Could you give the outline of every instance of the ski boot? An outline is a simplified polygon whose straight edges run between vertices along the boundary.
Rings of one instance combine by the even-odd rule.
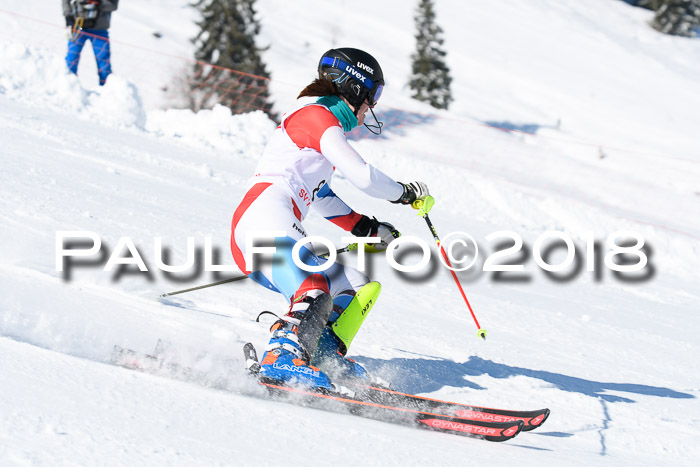
[[[270,382],[286,384],[296,384],[306,386],[312,389],[332,391],[336,389],[328,376],[316,367],[309,364],[310,359],[318,341],[320,335],[332,311],[332,300],[330,295],[319,290],[313,290],[306,293],[292,304],[290,312],[281,319],[274,323],[271,329],[272,335],[261,360],[259,374],[261,379]]]
[[[332,330],[331,326],[327,326],[323,330],[314,355],[312,361],[314,365],[318,365],[325,372],[335,379],[346,381],[359,381],[368,383],[372,381],[366,369],[352,359],[346,357],[340,350],[344,347],[342,343]]]

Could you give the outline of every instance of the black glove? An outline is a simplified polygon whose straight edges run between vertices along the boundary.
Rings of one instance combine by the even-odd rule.
[[[70,15],[72,16],[65,16],[66,24],[66,26],[70,26],[70,27],[74,26],[75,22],[75,20],[74,16]]]
[[[429,195],[429,191],[427,185],[422,182],[417,181],[406,184],[399,182],[403,187],[404,191],[402,195],[399,199],[391,202],[396,204],[400,203],[402,204],[409,205],[418,199],[422,199]]]
[[[370,252],[384,251],[390,242],[401,236],[400,232],[390,223],[380,222],[375,218],[371,218],[363,215],[362,217],[351,231],[352,234],[357,237],[379,237],[381,241],[367,246],[366,251],[368,248]]]

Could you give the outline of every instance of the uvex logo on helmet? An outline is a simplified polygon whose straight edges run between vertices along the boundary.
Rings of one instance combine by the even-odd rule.
[[[351,66],[347,65],[345,68],[345,71],[354,77],[354,78],[363,83],[365,83],[366,77],[361,73]]]
[[[361,62],[357,62],[357,67],[366,71],[373,75],[374,75],[374,71],[373,68]]]

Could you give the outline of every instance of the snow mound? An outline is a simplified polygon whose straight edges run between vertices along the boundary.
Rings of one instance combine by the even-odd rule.
[[[142,128],[146,125],[146,114],[136,86],[127,80],[120,76],[112,74],[108,79],[106,83],[99,92],[90,92],[89,97],[88,111],[98,116],[104,124],[116,126],[134,126]]]
[[[42,50],[17,43],[5,43],[0,45],[0,92],[13,99],[40,104],[51,104],[76,113],[87,104],[87,93],[81,86],[77,78],[68,71],[65,64],[60,57]]]
[[[274,122],[261,110],[234,116],[229,108],[221,105],[216,105],[213,109],[194,112],[188,109],[178,109],[158,110],[149,112],[146,127],[148,131],[164,136],[180,138],[187,144],[224,149],[239,155],[254,153],[259,154],[275,126]],[[251,147],[258,147],[258,151],[251,151]]]
[[[63,57],[49,50],[9,42],[0,44],[0,93],[14,100],[30,105],[44,108],[48,107],[88,119],[98,120],[102,125],[117,127],[134,127],[147,130],[159,136],[174,137],[187,144],[225,150],[240,155],[251,153],[251,148],[256,148],[255,153],[260,153],[275,125],[264,112],[258,111],[234,116],[229,108],[219,105],[210,110],[202,110],[196,113],[186,109],[155,110],[147,114],[136,86],[122,76],[111,74],[104,87],[94,90],[85,89],[76,76],[68,71]]]
[[[146,114],[136,86],[118,75],[111,75],[105,86],[97,90],[86,90],[75,75],[69,72],[62,57],[51,51],[11,42],[0,44],[0,92],[10,98],[28,104],[43,107],[49,107],[81,116],[88,119],[98,119],[105,125],[125,127],[132,126],[143,128],[146,120]]]

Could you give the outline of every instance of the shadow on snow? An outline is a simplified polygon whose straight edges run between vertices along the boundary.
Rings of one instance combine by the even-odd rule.
[[[382,134],[377,137],[384,138],[393,135],[405,135],[406,129],[415,126],[426,124],[432,124],[435,120],[436,116],[428,114],[424,114],[396,109],[388,109],[376,112],[378,121],[383,123]],[[377,136],[368,131],[363,125],[352,130],[349,134],[350,140],[358,140]],[[365,121],[369,126],[375,124],[374,120],[368,111]]]
[[[510,133],[521,133],[533,135],[537,134],[539,130],[543,128],[548,129],[557,129],[561,126],[559,121],[554,125],[546,125],[534,123],[523,123],[519,124],[506,121],[483,121],[482,123],[487,126],[492,128]]]
[[[487,389],[471,381],[467,377],[486,375],[496,378],[507,378],[515,376],[525,376],[546,382],[563,391],[574,392],[597,398],[607,402],[621,402],[632,403],[636,401],[618,395],[606,394],[606,390],[651,396],[683,399],[694,398],[694,396],[667,388],[630,383],[615,383],[594,381],[562,374],[516,367],[497,363],[477,357],[471,357],[467,362],[457,363],[450,360],[421,358],[415,359],[398,358],[387,360],[357,357],[357,361],[366,366],[369,371],[389,379],[395,386],[397,390],[409,393],[431,393],[445,386],[479,389]]]

